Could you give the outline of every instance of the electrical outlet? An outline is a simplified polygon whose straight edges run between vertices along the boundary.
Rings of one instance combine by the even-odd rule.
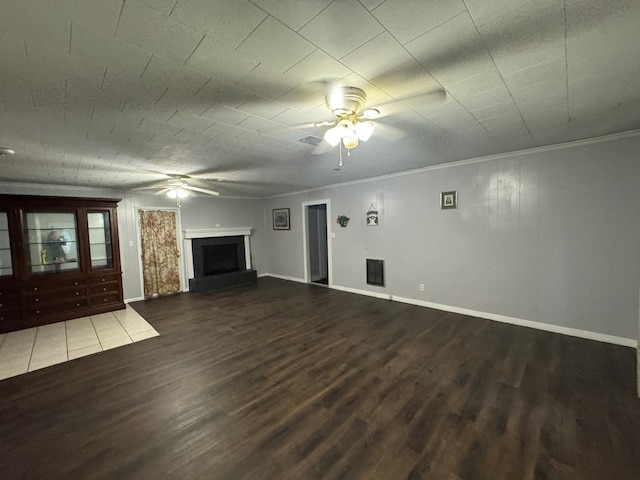
[[[422,284],[419,284],[419,289],[420,291],[424,291],[425,289],[425,288],[424,284],[420,283]]]

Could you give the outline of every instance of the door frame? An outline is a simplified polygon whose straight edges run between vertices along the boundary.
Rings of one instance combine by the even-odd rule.
[[[184,254],[181,219],[180,209],[175,207],[152,207],[134,206],[138,256],[138,263],[141,297],[144,297],[144,277],[142,257],[142,244],[139,211],[171,211],[176,213],[176,236],[178,247],[179,257],[179,265],[178,265],[180,284],[180,291],[184,292],[188,291],[188,287],[185,274],[186,268],[186,264],[184,260]]]
[[[316,200],[302,202],[302,228],[304,276],[305,283],[311,283],[310,276],[309,254],[308,249],[309,248],[307,223],[308,215],[308,207],[315,205],[326,205],[327,239],[327,263],[328,287],[332,287],[333,283],[332,254],[332,245],[333,233],[331,229],[331,223],[330,219],[332,219],[330,199],[320,199]]]

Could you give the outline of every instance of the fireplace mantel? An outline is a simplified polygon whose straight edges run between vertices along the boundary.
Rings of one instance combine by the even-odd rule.
[[[249,237],[251,233],[252,227],[228,227],[224,228],[202,229],[191,229],[183,231],[184,245],[184,253],[188,279],[192,279],[194,276],[193,253],[192,239],[197,238],[226,237],[229,236],[244,236],[244,243],[246,266],[247,270],[252,269],[251,265],[250,244]]]
[[[231,236],[250,236],[252,228],[250,227],[232,227],[230,228],[197,229],[183,230],[185,240],[186,239]]]

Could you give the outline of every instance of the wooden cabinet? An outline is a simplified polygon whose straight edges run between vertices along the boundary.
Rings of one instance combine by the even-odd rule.
[[[117,199],[25,196],[19,195],[0,195],[0,333],[124,308],[117,228]]]

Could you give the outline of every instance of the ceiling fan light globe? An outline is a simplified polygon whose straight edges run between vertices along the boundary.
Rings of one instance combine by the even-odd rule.
[[[340,141],[341,137],[341,133],[338,127],[333,127],[325,132],[324,136],[324,140],[326,141],[333,147],[337,146]]]
[[[372,133],[373,135],[374,126],[373,122],[368,121],[366,122],[357,122],[354,128],[356,134],[359,140],[366,141],[371,137]]]
[[[345,148],[350,149],[357,147],[359,142],[358,137],[355,135],[350,135],[348,136],[344,136],[342,139]]]
[[[380,114],[379,110],[374,108],[371,108],[364,110],[363,115],[365,118],[370,119],[375,119],[379,118]]]
[[[185,198],[189,196],[189,192],[181,188],[174,188],[176,189],[172,189],[167,192],[167,196],[168,196],[173,199],[180,198]]]

